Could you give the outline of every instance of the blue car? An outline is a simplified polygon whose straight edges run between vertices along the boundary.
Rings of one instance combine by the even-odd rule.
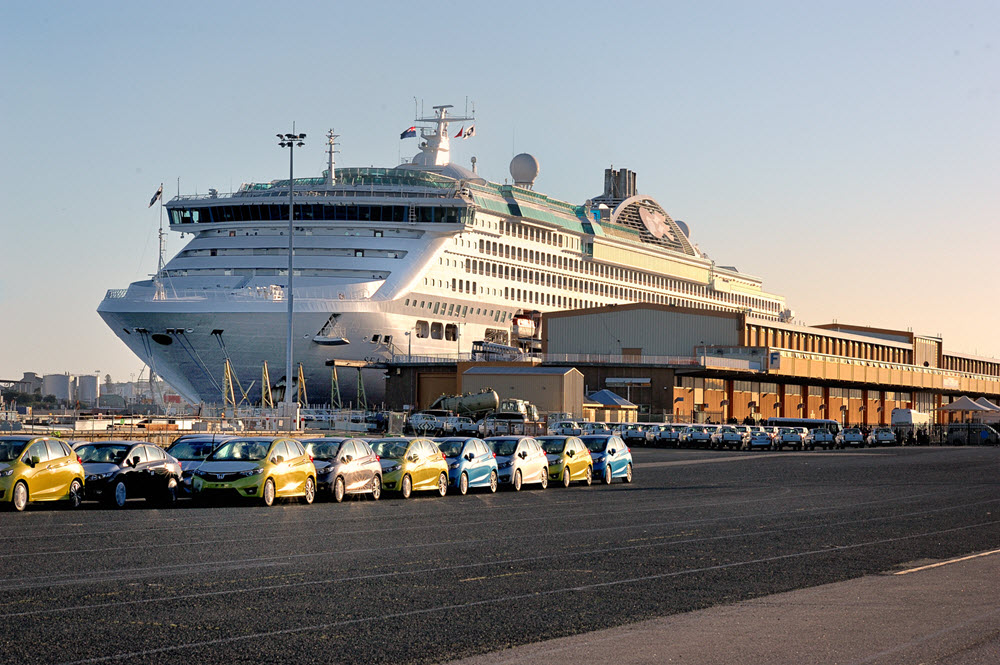
[[[587,435],[580,437],[590,452],[593,462],[593,473],[596,478],[600,479],[606,484],[610,484],[614,478],[620,478],[626,483],[631,483],[633,476],[633,464],[630,450],[619,436],[615,435],[600,434],[598,435]]]
[[[450,437],[435,440],[448,464],[449,482],[450,487],[456,488],[459,494],[465,495],[471,487],[488,487],[491,492],[496,492],[498,485],[498,469],[495,455],[480,438]]]

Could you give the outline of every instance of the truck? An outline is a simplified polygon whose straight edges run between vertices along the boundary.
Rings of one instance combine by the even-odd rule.
[[[547,430],[545,422],[539,420],[538,408],[526,400],[509,398],[501,401],[498,409],[484,418],[480,423],[479,429],[481,434],[486,437],[511,434],[525,435],[544,434]]]
[[[441,395],[430,405],[429,410],[447,410],[461,416],[475,416],[498,410],[500,406],[500,401],[496,391],[486,388],[477,393],[467,393],[460,395]]]
[[[890,423],[893,428],[900,426],[904,427],[925,428],[931,424],[931,415],[912,409],[898,408],[894,408],[891,413],[891,419]]]

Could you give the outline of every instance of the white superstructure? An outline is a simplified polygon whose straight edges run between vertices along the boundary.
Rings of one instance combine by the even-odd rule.
[[[492,183],[450,161],[449,123],[474,119],[449,117],[449,106],[440,106],[423,124],[419,154],[409,163],[393,168],[334,168],[331,130],[329,167],[322,177],[295,179],[294,361],[303,365],[310,402],[329,401],[331,359],[384,361],[393,357],[468,354],[477,340],[532,349],[532,340],[519,339],[539,312],[620,303],[645,302],[742,311],[777,320],[788,315],[782,298],[762,291],[761,279],[715,264],[689,242],[686,226],[673,220],[653,198],[635,192],[635,173],[622,169],[605,171],[605,192],[579,206],[532,191],[539,164],[531,155],[517,155],[510,165],[515,186]],[[166,205],[171,229],[194,237],[153,279],[108,292],[97,311],[131,349],[177,391],[193,401],[220,402],[227,358],[244,388],[257,381],[249,396],[257,400],[262,363],[267,360],[274,383],[283,383],[287,315],[288,179],[242,185],[236,193],[176,197]],[[364,370],[368,398],[378,399],[384,390],[383,370]],[[354,391],[344,381],[342,398],[352,400]]]

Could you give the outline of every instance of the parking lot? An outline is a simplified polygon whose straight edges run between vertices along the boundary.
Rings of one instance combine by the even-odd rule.
[[[195,507],[183,500],[176,509],[152,508],[137,500],[118,512],[89,503],[76,512],[34,504],[23,514],[0,513],[3,661],[25,663],[108,662],[344,662],[433,663],[896,569],[912,564],[996,548],[1000,538],[1000,448],[928,448],[795,452],[759,452],[635,449],[635,483],[470,495],[304,505]],[[719,649],[735,648],[720,638]]]

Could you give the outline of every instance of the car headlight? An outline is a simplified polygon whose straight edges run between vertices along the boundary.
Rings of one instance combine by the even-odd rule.
[[[13,469],[5,469],[7,470],[0,471],[0,477],[4,477],[11,476],[13,473]]]
[[[91,482],[95,481],[104,480],[113,476],[116,473],[112,471],[112,472],[88,475],[85,479],[86,482]]]
[[[456,462],[449,464],[449,469],[458,469],[460,466],[460,462]]]
[[[397,471],[401,469],[401,464],[395,464],[384,469],[382,473],[391,473]]]
[[[263,468],[256,468],[254,469],[248,470],[240,472],[240,475],[244,477],[249,477],[262,474],[264,472]]]
[[[498,464],[498,468],[503,469],[505,469],[511,467],[513,463],[512,461],[505,461],[507,462],[502,462]]]
[[[193,471],[193,475],[194,475],[200,478],[206,478],[209,476],[208,472],[200,470]]]
[[[601,454],[592,454],[592,458],[594,462],[599,462],[603,461],[605,455]]]

